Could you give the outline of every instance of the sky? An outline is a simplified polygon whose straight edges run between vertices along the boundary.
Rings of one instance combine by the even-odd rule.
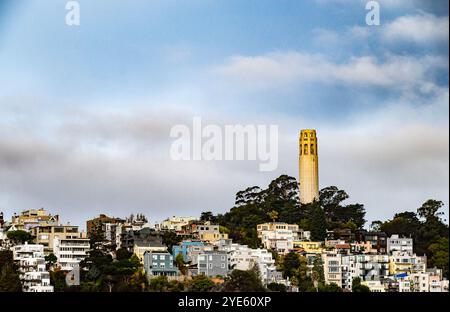
[[[364,203],[367,221],[391,219],[395,213],[415,210],[429,198],[443,200],[446,220],[449,208],[449,62],[448,1],[380,0],[380,26],[367,26],[364,0],[80,0],[80,26],[67,26],[65,0],[0,0],[0,208],[9,220],[12,213],[27,209],[44,207],[53,214],[59,214],[63,222],[85,226],[85,221],[101,213],[119,217],[144,212],[152,223],[173,216],[198,216],[203,210],[221,214],[233,207],[236,192],[254,185],[265,187],[282,173],[298,177],[298,134],[300,129],[315,128],[318,136],[320,188],[335,185],[350,194],[349,203]],[[175,161],[170,158],[170,128],[177,124],[191,125],[195,116],[200,116],[205,124],[274,124],[279,126],[279,166],[274,172],[260,172],[255,161]]]

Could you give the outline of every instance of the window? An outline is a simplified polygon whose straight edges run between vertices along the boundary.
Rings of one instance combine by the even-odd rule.
[[[213,265],[212,263],[209,263],[208,267],[211,269],[212,269]]]
[[[315,151],[314,150],[314,144],[311,144],[310,147],[310,151],[311,155],[314,155]]]
[[[304,144],[304,155],[308,155],[308,144]]]
[[[221,265],[222,270],[223,269],[225,268],[225,264],[223,262]]]

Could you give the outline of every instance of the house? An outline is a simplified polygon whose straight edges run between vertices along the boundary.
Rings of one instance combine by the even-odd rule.
[[[161,241],[153,240],[139,240],[141,241],[136,241],[134,242],[133,253],[138,257],[142,264],[144,260],[144,256],[145,252],[163,252],[163,253],[167,252],[167,247],[160,242]]]
[[[177,231],[182,231],[184,226],[188,225],[192,222],[197,221],[197,218],[193,217],[178,217],[174,216],[172,217],[167,219],[162,222],[158,225],[157,226],[159,230],[166,230]]]
[[[223,276],[227,276],[229,270],[228,255],[226,251],[206,251],[198,256],[197,272],[199,275],[203,274],[210,277]]]
[[[221,226],[212,224],[208,221],[203,224],[197,226],[196,231],[196,235],[198,239],[209,243],[213,243],[223,239],[228,239],[228,234],[220,232],[220,227]]]
[[[188,256],[188,251],[189,247],[193,246],[197,247],[201,247],[205,245],[202,241],[185,240],[176,245],[175,244],[172,248],[172,254],[175,260],[178,254],[182,254],[184,262],[188,262],[189,261]],[[198,248],[198,251],[200,251],[200,248]]]
[[[145,251],[144,254],[144,269],[148,277],[154,276],[158,276],[162,275],[167,276],[175,276],[179,275],[179,270],[174,264],[174,256],[167,252]]]

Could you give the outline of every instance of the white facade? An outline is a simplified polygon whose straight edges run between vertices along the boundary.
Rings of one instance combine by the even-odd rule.
[[[89,239],[83,238],[68,238],[62,239],[56,236],[53,243],[53,249],[54,253],[57,258],[57,263],[61,268],[63,270],[70,271],[80,263],[80,261],[84,260],[88,254],[90,248]]]
[[[294,241],[299,240],[299,232],[302,232],[302,240],[305,238],[304,232],[299,229],[298,225],[294,224],[290,224],[279,222],[273,222],[271,223],[266,223],[257,225],[257,230],[258,236],[261,240],[264,248],[269,249],[276,250],[280,254],[284,255],[294,248]]]
[[[172,217],[167,219],[160,223],[159,228],[164,230],[168,230],[181,231],[183,226],[188,225],[190,222],[198,220],[197,218],[193,217],[178,217],[174,216]]]
[[[400,235],[392,235],[391,237],[387,239],[387,250],[388,254],[392,255],[396,252],[407,253],[405,254],[413,255],[413,239],[411,238],[402,238],[398,236]]]
[[[44,245],[30,244],[25,243],[24,245],[18,245],[13,247],[13,259],[19,264],[19,275],[22,285],[22,290],[25,292],[53,292],[53,286],[50,285],[50,276],[46,269],[44,254]]]
[[[342,255],[342,286],[344,289],[351,290],[352,282],[355,277],[359,277],[363,281],[375,281],[385,277],[389,276],[389,255],[377,255],[364,254],[360,255]]]
[[[330,252],[326,252],[322,254],[322,258],[324,271],[325,283],[328,284],[334,283],[341,287],[342,287],[342,255],[336,253]]]

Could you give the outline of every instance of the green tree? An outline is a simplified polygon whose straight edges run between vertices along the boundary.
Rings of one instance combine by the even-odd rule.
[[[130,259],[133,254],[133,253],[129,251],[125,248],[121,248],[116,251],[116,259],[120,261],[121,260],[125,260]]]
[[[361,280],[360,277],[355,277],[352,281],[352,292],[370,292],[370,291],[369,287],[366,286],[361,284]]]
[[[212,223],[216,223],[217,221],[217,217],[215,217],[211,211],[206,211],[208,212],[202,212],[200,217],[200,221],[204,221],[202,222],[208,221]]]
[[[53,267],[54,263],[55,265],[57,261],[58,260],[56,256],[52,253],[48,254],[50,255],[45,256],[45,258],[44,258],[49,268]]]
[[[264,287],[258,274],[257,270],[253,269],[247,271],[239,270],[233,270],[228,278],[225,282],[223,286],[223,291],[234,292],[238,291],[243,292],[261,292],[266,291],[265,287]]]
[[[312,271],[311,278],[315,286],[318,287],[323,286],[325,282],[324,271],[323,264],[322,260],[320,256],[317,256],[314,260]]]
[[[32,237],[31,234],[25,231],[21,230],[15,230],[17,231],[13,231],[7,232],[7,237],[15,244],[23,244],[26,242],[30,242],[32,241]]]
[[[325,284],[320,286],[318,290],[320,292],[343,292],[342,288],[338,286],[338,285],[334,283],[330,283],[325,285]]]
[[[184,259],[182,254],[180,252],[176,257],[175,261],[177,266],[180,271],[181,274],[183,275],[187,275],[188,271],[188,268],[184,262]]]
[[[9,250],[0,250],[0,292],[21,292],[22,288],[16,266],[13,260],[13,252]]]
[[[204,275],[199,275],[192,277],[192,278],[188,283],[188,290],[192,292],[207,292],[212,291],[215,287],[215,283],[208,277]]]
[[[269,283],[267,286],[268,290],[274,292],[287,292],[287,288],[284,284],[274,283]]]
[[[175,244],[176,245],[182,241],[182,237],[177,235],[176,232],[172,231],[166,231],[162,236],[162,243],[167,246],[168,250],[172,250],[172,248]]]
[[[439,215],[443,215],[443,212],[439,212],[439,209],[444,205],[442,201],[432,200],[434,199],[430,199],[423,203],[421,207],[417,209],[417,212],[419,216],[426,219],[426,220],[439,219]]]
[[[162,275],[160,276],[154,277],[150,279],[148,287],[149,290],[153,292],[161,292],[166,291],[167,288],[169,284],[168,285],[168,281],[167,276]]]
[[[325,214],[323,209],[316,202],[312,204],[312,209],[310,219],[310,223],[311,239],[315,241],[324,241],[326,237],[327,233],[327,226]]]
[[[300,255],[296,253],[291,251],[286,255],[284,257],[281,265],[283,277],[286,278],[292,278],[296,273],[296,272],[300,266],[301,262],[300,259]]]
[[[429,267],[436,267],[442,269],[444,278],[445,276],[448,280],[449,274],[449,238],[442,237],[436,242],[432,244],[428,247],[431,257],[429,260]]]
[[[21,292],[21,284],[18,273],[17,272],[14,268],[14,266],[10,264],[5,264],[7,265],[3,265],[0,269],[0,292]]]

